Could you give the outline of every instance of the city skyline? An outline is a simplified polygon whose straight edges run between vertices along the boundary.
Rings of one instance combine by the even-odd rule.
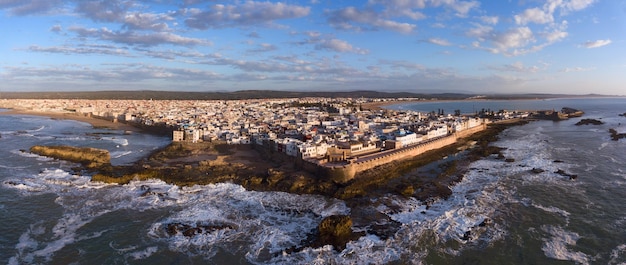
[[[333,91],[372,90],[387,92],[545,93],[626,95],[626,89],[621,86],[626,80],[622,73],[626,65],[620,55],[624,53],[622,34],[626,29],[626,4],[615,1],[588,0],[509,1],[503,2],[444,0],[405,0],[356,2],[315,0],[299,1],[209,1],[192,0],[178,1],[71,1],[9,0],[0,2],[0,19],[5,38],[0,47],[4,58],[0,64],[1,91],[82,91],[105,90],[228,91],[245,90]]]

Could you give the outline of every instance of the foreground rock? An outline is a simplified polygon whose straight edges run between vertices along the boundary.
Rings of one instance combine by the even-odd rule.
[[[39,155],[72,162],[79,163],[88,168],[95,168],[110,164],[110,155],[107,150],[85,147],[61,146],[41,146],[37,145],[30,148],[30,152]]]
[[[358,238],[358,235],[354,235],[352,229],[352,220],[350,216],[342,215],[335,215],[324,218],[318,226],[318,240],[312,245],[317,246],[330,245],[334,246],[338,250],[340,251],[346,248],[346,243],[354,239],[354,237]]]

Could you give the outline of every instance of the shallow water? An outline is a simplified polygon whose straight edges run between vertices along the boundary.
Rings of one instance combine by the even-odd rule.
[[[139,159],[152,150],[168,143],[166,138],[96,129],[84,123],[29,116],[0,116],[0,153],[3,158],[0,162],[0,242],[0,263],[17,264],[35,263],[173,264],[227,263],[232,264],[346,264],[390,263],[417,264],[623,264],[626,260],[626,195],[626,141],[610,141],[608,128],[616,128],[625,132],[626,118],[616,115],[626,112],[626,99],[594,99],[590,100],[557,100],[533,102],[529,106],[516,104],[517,108],[560,108],[565,106],[583,109],[588,113],[582,118],[600,118],[606,124],[598,126],[574,126],[580,118],[561,122],[539,121],[505,130],[495,145],[506,148],[504,155],[515,160],[511,164],[492,156],[472,163],[464,179],[454,187],[451,198],[426,204],[417,200],[389,195],[372,200],[372,207],[401,224],[395,235],[384,240],[369,234],[348,244],[344,251],[338,253],[329,246],[287,254],[281,250],[299,245],[325,216],[350,213],[350,208],[342,201],[318,196],[249,191],[235,184],[218,184],[181,188],[155,180],[135,182],[120,186],[89,182],[89,176],[71,175],[71,164],[21,152],[34,144],[64,144],[105,148],[111,151],[114,164],[127,164]],[[215,225],[223,228],[190,237],[167,233],[167,225],[173,223],[192,225]],[[451,109],[459,108],[459,103],[442,102],[438,108]],[[579,177],[574,180],[556,173],[559,169]],[[400,108],[422,110],[423,106],[412,104]],[[544,172],[536,174],[530,171],[540,167]]]

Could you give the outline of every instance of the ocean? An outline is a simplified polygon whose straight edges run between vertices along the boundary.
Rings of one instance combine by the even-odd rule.
[[[350,207],[340,200],[313,195],[250,191],[231,183],[186,187],[171,185],[158,180],[136,181],[124,186],[90,182],[90,176],[73,173],[74,164],[34,155],[24,151],[35,145],[59,144],[103,148],[111,151],[113,164],[129,164],[168,144],[169,138],[136,133],[94,128],[81,122],[26,115],[0,115],[0,263],[7,264],[626,264],[626,139],[611,141],[608,129],[626,132],[626,117],[618,116],[626,111],[626,98],[577,99],[406,103],[388,107],[397,110],[436,111],[472,113],[481,109],[557,109],[569,107],[585,110],[585,116],[563,121],[536,121],[504,130],[493,145],[506,148],[503,152],[509,163],[494,156],[471,162],[462,181],[452,187],[453,193],[448,199],[424,202],[391,194],[370,200],[372,209],[399,223],[400,229],[388,239],[369,234],[349,243],[341,253],[330,247],[308,248],[292,253],[283,250],[300,245],[323,218],[330,215],[350,213]],[[190,236],[168,233],[168,224],[210,227],[215,229]],[[575,125],[582,117],[603,120],[603,125]],[[558,171],[577,176],[574,180]],[[358,231],[366,231],[365,227],[353,227]]]

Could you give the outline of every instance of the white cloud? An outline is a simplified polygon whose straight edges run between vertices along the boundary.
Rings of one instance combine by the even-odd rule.
[[[564,2],[563,7],[566,11],[578,11],[586,8],[595,2],[595,0],[569,0]]]
[[[493,31],[494,31],[493,27],[484,25],[476,24],[475,25],[475,26],[467,31],[466,35],[470,37],[476,38],[481,41],[485,40],[491,36]]]
[[[92,28],[72,27],[69,30],[77,33],[81,38],[92,38],[126,44],[132,45],[151,46],[166,44],[187,46],[202,45],[210,45],[210,42],[201,39],[184,37],[182,36],[167,32],[143,33],[139,33],[132,31],[113,31],[106,28],[96,29]]]
[[[209,10],[190,9],[191,16],[185,22],[187,26],[198,29],[219,28],[246,26],[271,23],[276,20],[283,19],[297,18],[309,15],[310,11],[310,7],[306,7],[281,3],[263,2],[248,1],[239,5],[225,5],[219,4],[213,5]]]
[[[50,29],[51,33],[52,32],[58,33],[62,31],[62,26],[57,24],[55,25],[53,25]]]
[[[518,25],[525,25],[531,22],[538,24],[544,24],[549,23],[554,21],[552,14],[543,10],[539,8],[531,8],[526,10],[522,13],[513,17]]]
[[[68,46],[48,47],[42,47],[35,45],[33,45],[28,48],[28,51],[35,52],[57,53],[66,54],[100,54],[111,55],[128,56],[129,54],[127,50],[121,48],[109,46],[86,46],[72,47]]]
[[[451,46],[452,44],[448,41],[444,39],[438,38],[431,38],[426,41],[432,44],[443,46]]]
[[[325,40],[320,40],[316,46],[317,50],[318,49],[330,50],[338,52],[347,52],[361,54],[366,54],[370,51],[359,48],[356,48],[347,42],[343,40],[335,39],[323,39]]]
[[[150,30],[159,31],[168,31],[170,26],[164,21],[170,21],[175,19],[167,14],[161,14],[145,13],[133,12],[125,15],[123,19],[124,21],[124,26],[130,29]]]
[[[574,67],[572,68],[566,68],[561,71],[562,72],[568,73],[569,72],[583,72],[595,70],[595,68],[588,68],[578,67]]]
[[[251,52],[267,52],[277,50],[277,48],[275,45],[268,43],[260,43],[257,48],[248,51]]]
[[[108,1],[79,1],[75,8],[75,11],[92,20],[99,22],[118,22],[123,20],[123,18],[130,7],[130,3],[117,0],[112,0]]]
[[[375,30],[384,29],[404,33],[411,33],[416,27],[416,25],[408,23],[403,23],[383,18],[382,14],[376,12],[372,10],[360,10],[354,7],[347,7],[342,9],[329,12],[327,12],[328,20],[331,26],[339,29],[359,31],[368,30]],[[369,28],[363,28],[363,26],[367,26]]]
[[[597,48],[605,46],[610,44],[613,42],[609,39],[605,39],[607,40],[603,40],[589,41],[584,43],[580,46],[587,48]]]
[[[481,16],[480,19],[483,23],[487,24],[494,25],[498,24],[499,20],[499,17],[497,16]]]
[[[63,2],[62,0],[2,0],[0,3],[0,9],[8,9],[11,14],[16,15],[44,14],[49,12],[62,6]]]
[[[559,41],[567,37],[568,36],[568,32],[563,31],[559,30],[556,30],[554,31],[541,34],[543,35],[549,44],[554,43]]]
[[[521,62],[518,61],[510,64],[506,64],[502,66],[493,66],[488,68],[490,69],[507,72],[528,73],[535,73],[539,71],[540,70],[545,69],[538,66],[526,66]]]

